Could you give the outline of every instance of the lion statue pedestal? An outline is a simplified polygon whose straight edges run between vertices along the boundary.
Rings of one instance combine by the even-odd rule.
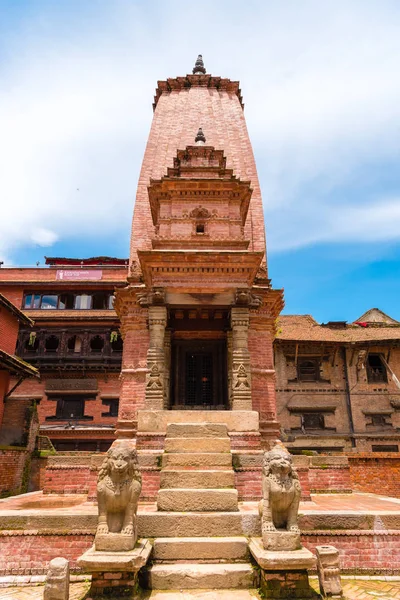
[[[263,465],[263,498],[259,505],[262,538],[254,538],[250,541],[249,549],[261,570],[261,588],[265,598],[275,599],[287,597],[300,599],[321,598],[310,586],[308,579],[308,570],[316,565],[316,558],[311,552],[301,546],[300,530],[298,526],[298,513],[301,494],[301,489],[298,476],[292,465],[292,458],[282,443],[278,441],[272,450],[265,453]]]
[[[92,573],[92,582],[89,594],[92,598],[110,595],[126,595],[127,590],[131,590],[130,597],[134,598],[136,593],[138,572],[146,563],[150,555],[152,548],[148,540],[137,540],[137,514],[138,502],[141,491],[141,476],[138,468],[136,451],[133,442],[126,440],[116,440],[110,449],[99,471],[97,487],[98,513],[99,511],[98,524],[93,547],[78,558],[78,564],[84,572]]]

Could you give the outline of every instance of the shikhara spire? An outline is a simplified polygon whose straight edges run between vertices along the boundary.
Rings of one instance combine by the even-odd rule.
[[[199,54],[196,61],[195,65],[192,71],[194,75],[195,74],[206,74],[206,70],[204,66],[203,59],[201,54]]]

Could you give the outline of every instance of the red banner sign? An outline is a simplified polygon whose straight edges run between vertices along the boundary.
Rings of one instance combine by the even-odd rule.
[[[72,270],[57,270],[56,275],[56,280],[75,281],[100,280],[102,279],[102,270],[94,269],[74,269]]]

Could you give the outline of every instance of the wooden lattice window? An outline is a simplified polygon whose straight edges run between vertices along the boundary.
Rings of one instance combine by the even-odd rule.
[[[325,429],[325,425],[324,416],[322,413],[316,413],[305,413],[301,415],[301,421],[303,429]]]
[[[315,358],[309,358],[305,359],[299,359],[297,367],[298,379],[300,381],[318,381],[320,377],[319,366],[319,360]]]
[[[386,368],[379,354],[369,354],[367,360],[367,377],[369,383],[378,383],[387,382],[387,375]]]

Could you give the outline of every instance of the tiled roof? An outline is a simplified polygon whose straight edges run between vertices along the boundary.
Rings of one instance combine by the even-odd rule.
[[[341,329],[336,329],[318,324],[311,315],[281,315],[278,320],[277,335],[277,340],[296,341],[337,342],[348,343],[391,340],[396,340],[400,341],[400,325],[396,326],[369,326],[363,327],[359,325],[352,324],[348,325]]]
[[[19,375],[32,376],[39,377],[39,371],[34,367],[20,358],[14,355],[11,355],[0,349],[0,368],[4,368],[5,370]]]

